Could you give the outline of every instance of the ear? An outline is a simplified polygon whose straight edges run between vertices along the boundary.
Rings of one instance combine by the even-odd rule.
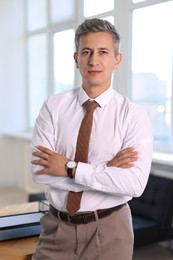
[[[122,54],[120,53],[118,53],[115,58],[114,69],[115,70],[117,70],[122,60]]]
[[[74,52],[74,56],[73,56],[76,64],[76,68],[78,68],[78,63],[77,56],[77,52]]]

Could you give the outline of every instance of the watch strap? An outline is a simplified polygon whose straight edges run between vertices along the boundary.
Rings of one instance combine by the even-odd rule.
[[[74,168],[67,168],[67,173],[68,177],[72,179],[73,177],[74,179],[74,177],[72,173]]]

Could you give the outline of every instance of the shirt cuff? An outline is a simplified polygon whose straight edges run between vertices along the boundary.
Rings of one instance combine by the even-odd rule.
[[[86,163],[83,163],[79,162],[77,168],[76,167],[75,179],[75,183],[83,185],[87,185],[87,187],[90,183],[91,177],[91,173],[92,175],[94,168],[93,170],[94,166]]]

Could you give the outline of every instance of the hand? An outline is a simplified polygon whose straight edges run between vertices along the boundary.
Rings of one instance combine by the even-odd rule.
[[[113,167],[126,168],[130,168],[134,166],[133,162],[134,162],[138,159],[137,154],[138,156],[138,152],[136,150],[135,152],[133,147],[131,147],[120,151],[107,165],[109,167]]]
[[[45,168],[35,173],[37,175],[48,174],[56,176],[67,176],[66,165],[66,164],[69,160],[68,158],[47,148],[42,146],[37,146],[39,147],[35,147],[40,151],[36,151],[32,152],[32,156],[33,155],[40,158],[38,159],[32,160],[31,163],[35,165],[39,165],[44,167]]]

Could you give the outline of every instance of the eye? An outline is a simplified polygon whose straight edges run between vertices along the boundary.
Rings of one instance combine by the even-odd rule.
[[[106,50],[101,50],[100,53],[102,55],[107,55],[108,53],[108,51]]]
[[[83,57],[84,56],[90,55],[91,51],[89,50],[83,50],[82,53]]]

